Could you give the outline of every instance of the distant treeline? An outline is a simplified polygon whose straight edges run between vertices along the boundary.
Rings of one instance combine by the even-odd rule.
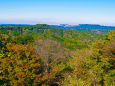
[[[115,30],[115,26],[104,26],[92,24],[78,24],[80,25],[76,25],[70,26],[72,25],[67,26],[63,26],[51,25],[52,27],[56,27],[60,29],[72,29],[82,32],[88,32],[101,33],[105,34],[109,32],[111,30]]]
[[[87,32],[79,32],[75,30],[69,29],[60,29],[52,27],[48,26],[50,25],[44,24],[36,24],[38,25],[29,26],[31,25],[15,26],[0,26],[0,32],[1,34],[5,34],[11,36],[11,37],[15,37],[16,39],[15,41],[19,42],[20,40],[20,43],[25,43],[23,42],[27,43],[27,42],[35,37],[32,36],[38,35],[38,37],[41,36],[45,38],[49,38],[48,37],[55,39],[60,42],[65,46],[71,49],[75,49],[77,46],[77,48],[88,47],[88,43],[89,44],[93,42],[98,39],[102,39],[104,37],[103,34],[94,33],[90,32],[91,33]],[[24,37],[22,37],[23,35]],[[24,40],[25,37],[25,41]]]

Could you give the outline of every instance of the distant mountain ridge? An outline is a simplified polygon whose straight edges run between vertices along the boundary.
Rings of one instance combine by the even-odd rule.
[[[111,30],[115,30],[115,26],[103,26],[96,24],[86,24],[72,25],[62,24],[60,25],[51,25],[49,26],[61,29],[72,29],[82,32],[89,32],[100,33],[104,33],[104,34],[109,32]]]
[[[100,33],[105,34],[109,32],[111,30],[115,30],[115,26],[104,26],[96,24],[85,24],[73,25],[65,24],[62,24],[58,25],[49,25],[53,28],[66,29],[71,29],[81,32],[87,32]],[[0,24],[0,26],[32,26],[34,25],[28,24]]]

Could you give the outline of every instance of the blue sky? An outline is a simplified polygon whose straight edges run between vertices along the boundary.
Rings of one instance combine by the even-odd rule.
[[[115,0],[0,0],[0,24],[39,24],[37,23],[43,24],[41,23],[50,24],[62,24],[60,23],[67,24],[75,24],[73,25],[80,24],[96,24],[107,25],[111,25],[115,26]]]

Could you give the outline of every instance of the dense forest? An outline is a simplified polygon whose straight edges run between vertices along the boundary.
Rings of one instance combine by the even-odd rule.
[[[0,26],[0,86],[115,86],[115,30],[111,30],[106,34],[78,31],[70,29],[59,29],[55,27],[50,27],[49,25],[43,24],[39,24],[31,26],[27,25],[7,26]]]
[[[99,33],[106,34],[111,30],[115,30],[115,26],[104,26],[96,24],[85,24],[73,25],[65,24],[62,24],[58,25],[50,25],[51,27],[55,27],[61,29],[73,29],[80,32],[88,32]]]

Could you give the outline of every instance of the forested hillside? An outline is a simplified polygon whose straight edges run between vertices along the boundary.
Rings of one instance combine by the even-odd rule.
[[[111,30],[115,30],[115,26],[104,26],[96,24],[86,24],[72,25],[66,24],[63,24],[59,25],[51,25],[51,27],[55,27],[61,29],[73,29],[80,32],[88,32],[99,33],[106,34]]]
[[[60,29],[44,24],[38,24],[32,26],[28,25],[4,26],[0,26],[0,86],[115,86],[115,30],[111,30],[106,34],[97,33],[89,32],[82,32],[70,29]]]

